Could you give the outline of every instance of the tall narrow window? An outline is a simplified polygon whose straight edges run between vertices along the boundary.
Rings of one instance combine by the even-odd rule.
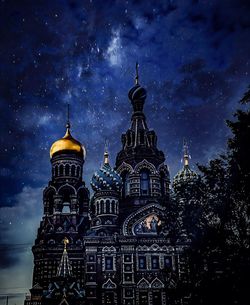
[[[76,169],[75,165],[72,165],[71,170],[71,176],[73,176],[74,178]]]
[[[153,269],[159,269],[159,256],[152,256],[151,260],[152,268]]]
[[[105,305],[114,304],[114,293],[112,292],[105,292]]]
[[[150,183],[149,172],[146,170],[142,170],[140,176],[140,181],[141,195],[149,195],[150,191]]]
[[[113,270],[113,257],[105,257],[105,270]]]
[[[152,290],[152,304],[155,305],[161,304],[161,291],[156,290]]]
[[[148,291],[146,290],[141,290],[143,291],[139,291],[139,304],[143,305],[147,305],[149,304],[148,300],[149,302],[148,297]]]
[[[122,175],[123,184],[122,193],[122,197],[124,198],[130,194],[130,190],[129,177],[129,173],[127,172],[123,172]]]
[[[146,257],[144,256],[139,256],[138,259],[139,259],[138,264],[139,262],[138,266],[139,264],[139,269],[146,269]]]
[[[69,168],[70,170],[69,164],[66,164],[65,169],[65,175],[68,176],[69,176]]]
[[[63,165],[60,165],[59,168],[59,175],[62,176],[63,176],[63,169],[64,171]]]
[[[77,167],[77,171],[76,176],[79,177],[80,175],[80,167]]]

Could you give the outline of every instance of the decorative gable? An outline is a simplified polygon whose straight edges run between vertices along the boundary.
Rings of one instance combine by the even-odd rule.
[[[110,279],[108,279],[102,286],[102,288],[107,289],[116,289],[117,287],[117,285]]]

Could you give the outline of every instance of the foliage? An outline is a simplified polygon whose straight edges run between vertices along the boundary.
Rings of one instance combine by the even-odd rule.
[[[250,304],[249,294],[247,290],[248,277],[250,269],[250,244],[249,240],[250,230],[250,115],[250,87],[240,102],[242,109],[237,110],[234,115],[235,121],[227,121],[227,125],[231,129],[232,135],[228,142],[226,153],[209,162],[208,166],[198,166],[201,178],[191,185],[185,184],[176,189],[173,198],[177,211],[177,217],[179,225],[179,234],[184,230],[191,239],[192,245],[188,253],[190,260],[190,287],[191,293],[190,304],[222,305],[237,304],[243,305]]]

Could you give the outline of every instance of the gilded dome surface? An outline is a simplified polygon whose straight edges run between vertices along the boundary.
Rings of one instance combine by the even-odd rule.
[[[83,145],[78,141],[73,138],[70,132],[69,126],[67,126],[67,129],[65,134],[64,137],[58,140],[52,144],[50,151],[50,158],[52,158],[56,153],[63,152],[74,152],[78,154],[82,157],[85,158],[86,154],[86,151]]]

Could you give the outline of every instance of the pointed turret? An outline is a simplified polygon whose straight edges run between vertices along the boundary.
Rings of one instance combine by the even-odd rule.
[[[91,181],[91,185],[94,192],[91,202],[90,210],[92,211],[92,215],[91,228],[93,234],[101,236],[111,235],[118,232],[117,221],[118,216],[119,212],[119,200],[120,192],[122,185],[122,180],[118,173],[110,166],[109,159],[109,155],[107,145],[105,145],[104,158],[103,164],[100,169],[96,172],[94,174]]]
[[[122,139],[123,149],[118,155],[116,162],[116,166],[119,167],[124,161],[129,163],[133,166],[137,163],[145,159],[156,164],[153,165],[157,166],[164,162],[165,159],[163,153],[157,149],[157,137],[154,131],[149,129],[147,125],[146,118],[143,110],[145,102],[147,96],[147,92],[145,88],[140,85],[139,78],[139,66],[137,62],[135,68],[136,72],[135,81],[135,85],[129,90],[128,97],[131,102],[133,109],[131,120],[131,126],[126,133],[122,135]]]
[[[69,241],[65,236],[64,241],[64,250],[62,256],[57,272],[57,276],[60,277],[71,277],[72,275],[72,269],[68,256],[67,249],[67,245],[69,242]]]

